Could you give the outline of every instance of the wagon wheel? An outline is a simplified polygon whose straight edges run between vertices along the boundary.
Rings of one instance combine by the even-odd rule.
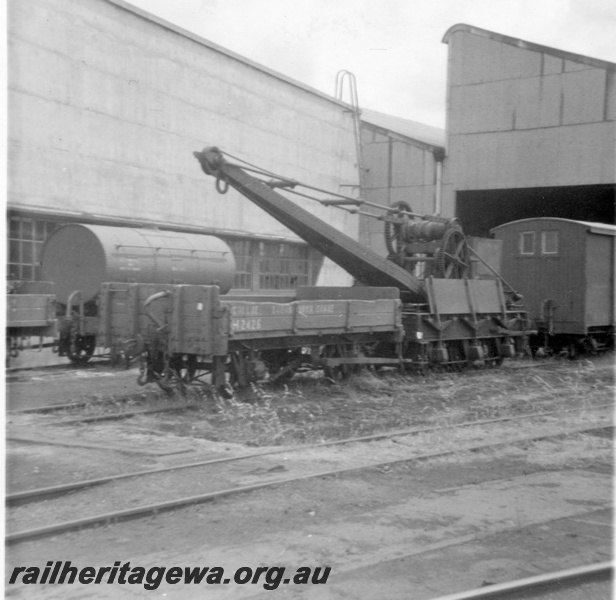
[[[347,379],[354,373],[359,373],[361,369],[361,365],[345,364],[341,364],[334,367],[325,366],[323,369],[325,377],[334,381],[343,381]],[[324,350],[323,357],[330,358],[347,358],[363,356],[363,352],[355,345],[351,344],[340,344],[332,346],[327,346]]]
[[[93,354],[96,346],[96,340],[95,336],[84,336],[76,335],[73,343],[67,355],[70,361],[77,366],[83,366],[89,361]]]
[[[169,361],[169,368],[173,373],[181,386],[192,382],[196,379],[198,370],[197,368],[198,364],[197,355],[191,354],[184,355],[180,354],[176,354],[171,357]]]
[[[389,255],[396,255],[399,253],[401,237],[403,232],[403,225],[399,223],[394,223],[390,221],[385,221],[384,226],[384,234],[387,251]],[[412,212],[411,207],[405,202],[401,201],[393,205],[388,212],[388,215],[393,216],[399,211],[403,211]],[[409,219],[408,215],[403,217]]]
[[[267,367],[269,374],[269,382],[281,383],[290,380],[296,371],[301,366],[302,358],[301,349],[273,349],[261,351],[261,357]]]
[[[445,234],[441,245],[435,254],[435,260],[436,276],[440,278],[456,279],[460,279],[469,275],[470,267],[470,255],[466,238],[462,232],[457,229],[448,229]]]
[[[145,385],[148,383],[156,383],[163,391],[169,395],[173,395],[174,391],[179,391],[183,396],[185,393],[185,387],[178,369],[174,358],[170,358],[168,354],[158,348],[147,348],[140,354],[140,375],[138,379],[138,385]]]
[[[229,375],[229,381],[232,387],[240,389],[248,387],[252,384],[262,380],[265,375],[266,364],[262,361],[260,352],[239,350],[241,351],[230,352]]]
[[[328,379],[335,381],[346,380],[350,375],[349,365],[342,364],[336,367],[324,366],[323,369],[324,376]],[[337,358],[347,355],[343,346],[337,345],[335,346],[326,346],[323,353],[324,357],[329,358]]]
[[[185,383],[190,383],[195,381],[198,376],[198,359],[197,355],[191,354],[185,356],[182,363],[181,372],[182,381]]]

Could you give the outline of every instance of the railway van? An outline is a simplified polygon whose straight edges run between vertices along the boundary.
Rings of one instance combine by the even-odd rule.
[[[502,263],[500,271],[505,280],[523,294],[525,306],[539,333],[531,339],[531,346],[535,352],[543,353],[548,348],[574,356],[583,350],[593,352],[613,347],[616,319],[616,226],[612,225],[555,218],[534,218],[515,221],[493,228],[491,232],[495,238],[502,241]]]

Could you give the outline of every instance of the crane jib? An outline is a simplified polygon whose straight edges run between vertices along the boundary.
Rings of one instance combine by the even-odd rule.
[[[425,302],[426,295],[421,281],[397,265],[376,253],[273,190],[264,182],[246,173],[241,167],[227,163],[218,149],[205,149],[202,153],[194,152],[205,173],[224,179],[227,183],[269,214],[317,250],[337,264],[364,285],[379,287],[396,287],[407,294],[412,302]]]

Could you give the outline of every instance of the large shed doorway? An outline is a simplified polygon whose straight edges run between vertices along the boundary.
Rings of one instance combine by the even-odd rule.
[[[466,234],[488,238],[490,229],[498,225],[525,218],[554,217],[611,224],[616,223],[616,186],[611,184],[577,186],[467,191],[458,191],[456,198],[456,215],[461,221]]]

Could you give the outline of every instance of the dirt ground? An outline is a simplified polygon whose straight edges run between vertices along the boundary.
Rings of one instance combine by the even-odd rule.
[[[116,561],[142,566],[222,566],[228,573],[241,566],[330,566],[332,570],[327,585],[284,585],[269,591],[260,584],[195,586],[163,584],[150,592],[139,585],[8,585],[6,595],[21,598],[109,598],[126,597],[237,598],[279,595],[295,598],[434,598],[441,594],[611,558],[612,438],[591,433],[502,447],[488,452],[455,452],[448,457],[297,482],[141,519],[8,546],[7,575],[16,566],[44,566],[48,561],[69,560],[80,566],[111,566]],[[227,479],[256,482],[277,469],[304,469],[388,458],[533,435],[539,432],[609,423],[613,410],[595,408],[613,402],[614,382],[613,355],[594,360],[506,363],[502,369],[407,378],[366,374],[341,384],[308,377],[278,389],[254,388],[238,399],[225,400],[195,391],[189,394],[190,411],[146,414],[126,420],[91,423],[66,423],[79,416],[179,402],[152,389],[131,387],[130,372],[109,377],[101,367],[84,374],[21,374],[8,383],[9,407],[88,400],[86,407],[49,414],[8,414],[8,490],[15,491],[98,476],[271,448],[300,448],[301,461],[281,453],[239,471],[220,468],[193,479],[193,487],[216,486]],[[332,449],[301,450],[306,444],[403,428],[441,425],[567,408],[582,410],[531,422],[522,421],[452,430]],[[148,502],[192,484],[163,477],[154,484],[133,480],[128,489],[104,488],[67,497],[61,509],[69,514],[122,501]],[[15,509],[8,515],[19,531],[45,516],[59,519],[58,504],[44,503]]]

